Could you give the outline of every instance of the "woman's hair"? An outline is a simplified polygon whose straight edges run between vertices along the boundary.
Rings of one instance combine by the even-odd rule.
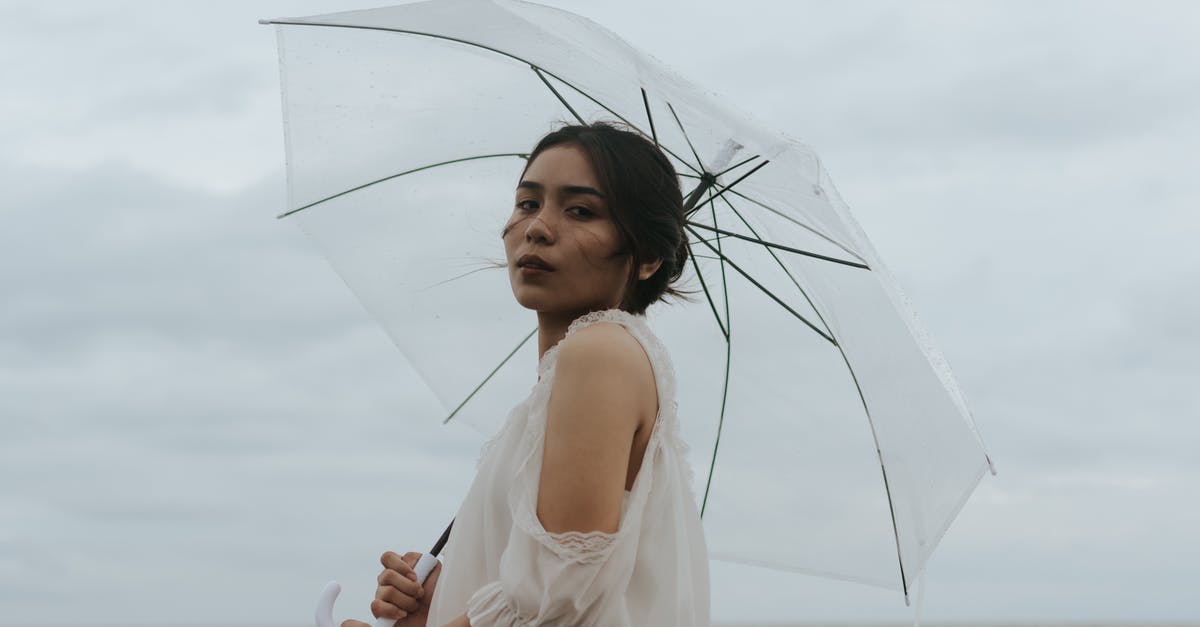
[[[544,136],[529,155],[525,168],[543,151],[555,145],[577,145],[587,155],[604,193],[621,241],[617,255],[630,255],[633,262],[620,308],[632,314],[643,314],[648,306],[668,296],[686,299],[686,292],[671,286],[681,275],[687,260],[688,249],[682,195],[676,170],[660,149],[641,133],[607,122],[595,122],[585,125],[565,125]],[[639,281],[638,269],[641,264],[661,259],[661,265],[651,277]]]

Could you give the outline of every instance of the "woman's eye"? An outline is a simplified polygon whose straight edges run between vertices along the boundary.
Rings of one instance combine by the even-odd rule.
[[[573,212],[577,215],[581,217],[589,217],[595,215],[589,208],[582,206],[576,206],[568,209],[567,212]]]
[[[515,207],[518,209],[528,211],[533,210],[537,208],[537,201],[533,200],[521,200],[516,203]]]

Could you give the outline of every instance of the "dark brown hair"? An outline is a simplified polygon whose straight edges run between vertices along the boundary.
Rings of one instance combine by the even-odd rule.
[[[565,125],[542,137],[529,155],[526,167],[543,151],[551,147],[567,144],[578,146],[587,155],[608,202],[609,209],[622,243],[617,255],[629,255],[633,262],[620,308],[632,314],[643,314],[648,306],[668,296],[685,299],[687,292],[671,286],[681,275],[687,260],[688,249],[682,195],[676,170],[660,149],[649,139],[639,132],[608,122],[594,122],[586,125]],[[651,277],[639,281],[638,269],[641,264],[661,259],[661,265]]]

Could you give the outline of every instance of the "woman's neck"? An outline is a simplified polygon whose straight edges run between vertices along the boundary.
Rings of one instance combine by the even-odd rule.
[[[602,305],[578,311],[570,312],[538,312],[538,357],[539,363],[546,351],[563,339],[571,323],[580,317],[590,312],[605,309]]]
[[[539,362],[547,350],[563,339],[570,325],[580,314],[565,314],[557,312],[542,312],[538,311],[538,356]]]

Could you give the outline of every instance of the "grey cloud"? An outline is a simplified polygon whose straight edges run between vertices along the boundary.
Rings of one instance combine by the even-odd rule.
[[[2,314],[9,344],[38,346],[38,353],[79,344],[99,326],[116,333],[233,343],[246,347],[272,341],[294,342],[298,336],[311,340],[341,329],[332,326],[337,316],[353,309],[353,304],[297,292],[296,287],[312,276],[331,277],[332,273],[308,251],[296,227],[270,218],[279,201],[278,184],[264,185],[237,202],[162,184],[146,174],[107,166],[72,176],[26,168],[7,167],[3,172],[3,183],[13,196],[13,227],[0,236],[8,252],[23,263],[5,265],[0,274],[9,291],[8,305]],[[264,283],[275,286],[271,301],[260,298]]]

